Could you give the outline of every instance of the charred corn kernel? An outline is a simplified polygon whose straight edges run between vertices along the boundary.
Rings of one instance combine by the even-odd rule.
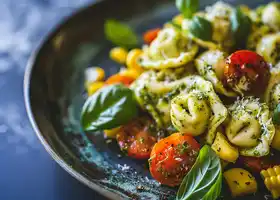
[[[120,127],[116,127],[118,128],[114,128],[109,130],[104,130],[104,136],[107,138],[115,138],[117,134],[120,130]]]
[[[280,197],[280,166],[274,166],[273,168],[269,168],[266,170],[262,170],[261,173],[262,178],[263,176],[264,182],[267,188],[271,193],[274,199],[276,199]]]
[[[225,172],[224,171],[224,176],[233,197],[242,196],[247,194],[251,194],[256,192],[257,190],[257,183],[254,177],[247,171],[241,168],[232,168]]]
[[[179,25],[181,25],[183,21],[184,18],[183,15],[180,14],[176,16],[172,19],[173,22]]]
[[[93,82],[99,81],[103,81],[105,76],[105,72],[102,68],[98,67],[90,67],[85,70],[85,76],[86,84],[89,84]]]
[[[94,82],[87,84],[87,92],[89,96],[93,95],[94,93],[105,85],[105,82],[97,81],[99,82]]]
[[[127,57],[128,53],[127,50],[121,47],[114,47],[116,48],[112,48],[110,51],[110,58],[115,61],[121,64],[125,64]]]
[[[143,68],[138,64],[138,60],[139,56],[144,52],[140,49],[131,49],[133,50],[129,51],[128,56],[127,54],[126,64],[129,69],[133,69],[138,71],[141,72],[143,71]]]
[[[141,74],[142,73],[137,70],[133,69],[123,69],[125,70],[121,70],[120,73],[122,75],[130,77],[134,79],[137,79]]]

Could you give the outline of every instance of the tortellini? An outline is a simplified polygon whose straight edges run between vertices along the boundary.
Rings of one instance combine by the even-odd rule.
[[[280,32],[273,34],[269,34],[263,37],[262,38],[259,42],[257,46],[257,53],[263,56],[266,61],[274,65],[275,64],[280,61]]]
[[[190,66],[173,69],[168,69],[162,70],[158,72],[154,71],[146,71],[131,85],[131,89],[134,91],[137,101],[141,105],[143,109],[147,110],[152,116],[156,122],[160,127],[167,127],[171,124],[170,115],[170,102],[172,98],[180,93],[184,87],[184,84],[190,84],[191,80],[186,77],[190,74],[194,74],[194,68],[191,64]]]
[[[238,95],[233,91],[229,89],[225,88],[222,82],[222,79],[224,75],[225,58],[225,53],[219,50],[209,50],[200,55],[195,61],[195,65],[199,73],[199,74],[212,83],[216,91],[226,96],[233,97]]]
[[[280,63],[278,67],[277,65],[276,67],[271,69],[271,76],[265,93],[264,100],[269,107],[272,114],[273,112],[276,107],[280,102]],[[280,127],[279,125],[275,125],[275,135],[272,143],[272,147],[276,149],[280,150]]]
[[[272,122],[268,106],[264,103],[260,103],[259,100],[253,97],[247,97],[240,100],[235,101],[235,103],[229,107],[229,112],[230,118],[225,131],[228,138],[231,143],[238,147],[241,155],[248,156],[260,157],[269,154],[271,144],[275,134],[275,128]]]
[[[172,99],[171,104],[171,119],[174,126],[177,130],[181,132],[185,132],[196,136],[206,132],[206,143],[212,144],[215,138],[218,126],[226,119],[227,115],[227,110],[219,98],[216,94],[211,83],[205,80],[199,76],[187,76],[186,88],[177,96]]]
[[[265,25],[266,24],[274,29],[279,31],[280,29],[280,3],[275,2],[271,2],[273,3],[270,3],[263,9],[262,14],[262,21]]]
[[[189,72],[180,72],[172,70],[166,70],[162,72],[149,71],[142,74],[138,80],[135,81],[131,87],[135,93],[137,100],[142,107],[149,112],[160,127],[168,127],[172,123],[180,131],[196,135],[199,135],[206,132],[206,141],[211,145],[215,137],[217,127],[227,118],[227,110],[215,92],[211,83],[196,75],[189,75]]]
[[[181,66],[191,61],[195,56],[198,51],[198,46],[191,41],[187,38],[182,36],[181,32],[171,27],[167,27],[160,31],[156,39],[151,43],[149,47],[145,47],[143,55],[138,59],[139,64],[145,68],[156,69],[176,68]]]
[[[250,34],[249,35],[247,39],[247,44],[246,42],[247,49],[255,51],[257,46],[257,45],[262,38],[264,36],[270,33],[271,32],[271,28],[265,25],[261,25],[260,27],[254,27]]]
[[[276,107],[279,102],[280,104],[280,68],[276,66],[276,67],[271,69],[270,72],[271,74],[269,82],[267,88],[265,92],[265,96],[264,97],[265,101],[269,107],[271,109],[269,110],[274,110]]]

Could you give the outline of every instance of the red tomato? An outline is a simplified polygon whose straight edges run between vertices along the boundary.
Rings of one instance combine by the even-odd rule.
[[[119,145],[122,150],[127,151],[128,156],[137,159],[148,159],[150,155],[152,148],[156,142],[156,138],[150,135],[149,130],[148,132],[148,127],[151,122],[152,121],[145,119],[147,118],[140,118],[142,119],[135,120],[126,125],[122,126],[119,132],[116,137],[117,140]]]
[[[106,82],[104,83],[108,84],[123,83],[124,85],[129,86],[134,80],[133,78],[126,76],[118,74],[115,74],[111,76],[106,80]]]
[[[254,52],[247,50],[241,50],[235,52],[228,57],[226,61],[226,65],[224,69],[225,83],[233,89],[237,91],[238,90],[244,92],[250,91],[260,93],[264,90],[268,82],[270,74],[269,71],[269,65],[264,61],[263,57]]]
[[[184,177],[189,171],[195,162],[199,151],[200,146],[192,136],[186,134],[180,133],[175,133],[163,139],[154,145],[149,161],[151,174],[156,180],[165,185],[171,186],[175,186],[179,185]]]
[[[270,156],[268,157],[254,157],[240,156],[240,162],[246,166],[253,171],[259,173],[261,170],[266,169],[267,169],[274,166],[275,164],[276,163],[272,161]]]
[[[149,30],[143,34],[143,39],[146,44],[150,44],[157,36],[160,30],[161,30],[160,28],[157,28]]]

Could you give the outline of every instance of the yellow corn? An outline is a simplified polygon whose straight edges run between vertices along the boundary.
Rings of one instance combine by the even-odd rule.
[[[183,15],[179,14],[180,15],[176,15],[172,20],[175,24],[181,25],[183,21],[184,18]]]
[[[115,61],[121,64],[125,64],[127,57],[128,53],[127,50],[121,47],[114,47],[116,48],[112,48],[110,51],[110,58]]]
[[[107,138],[115,138],[118,132],[120,131],[121,127],[116,127],[118,128],[114,128],[109,130],[104,130],[104,136]]]
[[[267,188],[271,193],[274,199],[276,199],[280,197],[280,165],[278,166],[274,166],[273,168],[269,168],[266,170],[262,170],[261,173],[262,178],[263,176],[264,182]]]
[[[121,70],[120,73],[122,75],[130,77],[134,79],[137,79],[141,74],[142,73],[137,70],[133,69],[123,69],[125,70]]]
[[[98,67],[90,67],[85,70],[85,76],[86,84],[89,84],[93,82],[99,81],[103,81],[105,76],[105,72],[102,68]]]
[[[133,50],[129,51],[128,56],[127,54],[126,64],[129,69],[133,69],[138,71],[141,72],[143,71],[143,68],[138,64],[138,60],[139,56],[144,52],[140,49],[131,49]]]
[[[97,81],[99,82],[95,82],[89,83],[87,85],[87,90],[88,96],[90,96],[94,94],[94,93],[105,85],[105,82]]]

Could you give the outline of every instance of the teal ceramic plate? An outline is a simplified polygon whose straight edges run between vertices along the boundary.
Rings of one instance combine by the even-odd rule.
[[[57,162],[68,172],[83,183],[111,199],[174,199],[177,189],[162,186],[151,178],[147,169],[147,163],[133,160],[122,155],[114,141],[104,140],[103,135],[86,135],[81,129],[79,121],[81,107],[85,101],[84,88],[84,71],[87,66],[97,65],[103,67],[108,75],[116,73],[120,67],[108,59],[108,51],[111,46],[104,38],[103,27],[105,19],[112,18],[125,21],[135,28],[139,34],[148,29],[160,26],[178,12],[174,5],[174,1],[162,0],[109,0],[107,1],[100,1],[86,8],[82,9],[61,24],[49,35],[30,59],[25,75],[24,86],[26,106],[32,124],[39,138],[46,149]],[[252,1],[228,1],[233,4],[246,3],[253,7],[265,1],[259,0]],[[261,192],[255,196],[246,197],[243,199],[264,199],[265,192]],[[214,3],[214,0],[201,0],[201,8]],[[223,191],[221,199],[230,199],[227,195],[228,191]]]

